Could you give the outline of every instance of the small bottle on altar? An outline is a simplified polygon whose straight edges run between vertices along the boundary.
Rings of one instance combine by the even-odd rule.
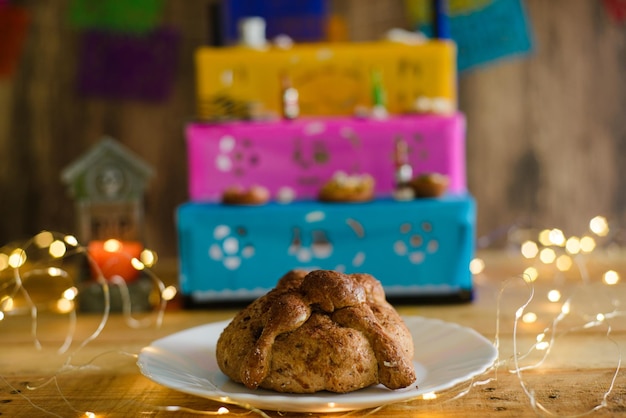
[[[413,169],[408,160],[409,152],[407,142],[400,138],[396,138],[395,143],[394,155],[395,175],[395,188],[392,196],[397,200],[412,200],[415,196],[413,189],[409,184],[413,177]]]
[[[373,106],[371,112],[371,117],[375,119],[386,119],[388,116],[388,114],[385,102],[385,92],[382,80],[382,77],[379,71],[372,71],[371,79],[372,83],[372,98]]]
[[[281,105],[282,115],[284,119],[291,120],[296,119],[299,115],[300,111],[299,104],[299,93],[297,89],[293,87],[291,80],[286,74],[281,77]]]
[[[267,48],[266,29],[266,22],[264,18],[254,16],[240,19],[238,22],[239,36],[239,41],[241,45],[253,49],[264,50]]]

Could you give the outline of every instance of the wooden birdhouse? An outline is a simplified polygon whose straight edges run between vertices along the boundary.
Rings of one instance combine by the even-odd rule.
[[[143,242],[143,218],[144,214],[143,199],[148,180],[154,173],[152,168],[112,138],[106,136],[88,152],[62,171],[61,178],[68,186],[70,195],[75,198],[79,238],[84,242],[113,239],[131,242]]]
[[[89,151],[62,171],[61,178],[67,185],[71,196],[75,199],[79,240],[88,243],[88,252],[94,263],[88,266],[92,277],[102,277],[118,285],[111,287],[110,299],[105,298],[104,290],[98,282],[87,280],[87,286],[79,292],[79,306],[82,311],[102,312],[106,305],[104,300],[110,300],[110,306],[113,311],[120,311],[128,307],[134,311],[145,311],[151,309],[150,294],[152,290],[150,279],[133,265],[133,260],[140,259],[144,251],[143,233],[144,209],[143,203],[144,193],[149,179],[154,173],[151,167],[112,138],[105,137]],[[128,301],[122,297],[122,287],[127,289]]]

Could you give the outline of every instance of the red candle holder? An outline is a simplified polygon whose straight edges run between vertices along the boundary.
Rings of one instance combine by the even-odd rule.
[[[105,279],[109,280],[117,275],[127,282],[135,280],[140,274],[140,270],[134,267],[132,260],[139,258],[144,248],[142,243],[135,241],[122,241],[115,239],[110,239],[106,240],[97,240],[91,241],[88,245],[88,252],[91,257],[100,270]],[[97,274],[92,267],[92,274],[97,275]]]

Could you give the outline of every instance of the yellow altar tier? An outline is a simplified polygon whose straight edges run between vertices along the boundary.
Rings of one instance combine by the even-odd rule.
[[[237,109],[260,108],[265,112],[280,114],[281,102],[281,79],[288,77],[299,93],[301,115],[352,115],[359,106],[372,107],[373,74],[380,76],[385,94],[385,104],[389,113],[400,114],[415,111],[415,103],[420,99],[439,100],[445,102],[449,112],[455,110],[457,102],[456,81],[456,45],[451,41],[437,40],[413,45],[388,41],[353,43],[301,44],[286,48],[271,47],[256,49],[241,46],[222,48],[202,47],[196,52],[198,116],[202,119],[213,119],[238,114]]]

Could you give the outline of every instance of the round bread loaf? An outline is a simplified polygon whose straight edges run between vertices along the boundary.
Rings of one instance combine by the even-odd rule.
[[[318,200],[325,202],[350,202],[354,203],[371,201],[374,197],[375,180],[370,174],[356,175],[348,175],[342,172],[338,172],[327,182],[323,185],[318,194]]]
[[[222,203],[230,205],[262,205],[268,202],[270,197],[270,193],[265,187],[256,185],[251,186],[247,189],[237,185],[231,186],[224,190],[222,197]]]
[[[259,387],[288,393],[311,393],[323,390],[340,393],[351,392],[380,382],[391,389],[403,388],[416,381],[412,359],[414,350],[412,337],[398,313],[386,300],[382,285],[369,274],[344,274],[332,271],[318,270],[308,273],[296,269],[286,274],[272,291],[261,297],[237,314],[218,339],[216,353],[218,365],[223,372],[233,380],[254,389]]]
[[[427,174],[422,174],[416,177],[409,182],[409,185],[413,190],[416,197],[421,197],[430,198],[443,196],[447,190],[449,184],[449,180],[448,176],[436,173],[425,173]]]

